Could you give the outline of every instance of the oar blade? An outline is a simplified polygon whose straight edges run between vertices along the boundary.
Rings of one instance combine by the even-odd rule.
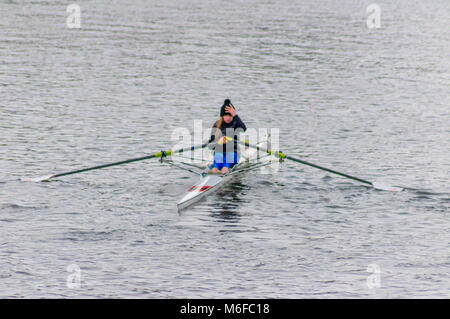
[[[52,177],[53,179],[54,175],[45,175],[47,176],[43,176],[34,178],[21,178],[20,180],[23,182],[40,182],[49,181]]]
[[[391,186],[383,184],[384,183],[377,182],[373,182],[372,184],[375,189],[380,190],[394,192],[400,192],[404,190],[404,188],[399,187],[395,186]]]

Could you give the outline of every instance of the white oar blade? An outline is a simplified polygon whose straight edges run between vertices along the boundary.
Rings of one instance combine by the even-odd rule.
[[[386,185],[378,182],[371,183],[375,189],[394,192],[399,192],[404,190],[403,188],[399,187]]]
[[[33,178],[21,178],[21,181],[24,182],[42,182],[47,181],[53,177],[55,175],[46,175],[48,176],[44,176]]]

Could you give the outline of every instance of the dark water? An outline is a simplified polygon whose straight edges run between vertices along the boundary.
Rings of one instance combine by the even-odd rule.
[[[81,9],[81,29],[68,29],[66,22],[68,1],[0,1],[0,150],[0,297],[167,298],[171,297],[226,298],[450,298],[450,224],[449,220],[450,132],[450,38],[449,27],[450,5],[448,1],[379,1],[381,28],[369,29],[366,23],[370,1],[131,1],[121,4],[109,1],[77,1]],[[187,173],[148,161],[70,176],[48,183],[25,183],[17,180],[145,155],[173,146],[172,131],[180,126],[193,130],[193,119],[202,120],[207,128],[216,120],[221,102],[229,96],[248,127],[280,128],[280,149],[289,154],[364,178],[415,188],[399,193],[380,192],[312,168],[285,162],[275,176],[251,172],[192,208],[179,214],[175,204],[196,179]]]

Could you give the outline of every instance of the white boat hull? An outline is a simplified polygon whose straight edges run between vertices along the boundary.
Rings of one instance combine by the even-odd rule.
[[[224,184],[228,180],[233,176],[226,175],[206,174],[200,178],[199,182],[194,185],[190,188],[186,194],[177,204],[178,210],[181,210],[193,204],[201,199],[207,195],[211,194],[211,193],[220,188],[219,186]]]
[[[223,175],[221,174],[201,174],[200,179],[197,183],[190,188],[182,199],[177,203],[178,210],[181,210],[197,202],[204,197],[212,193],[218,189],[228,181],[232,179],[236,174],[241,174],[240,169],[248,167],[252,161],[256,160],[256,156],[257,154],[256,150],[251,149],[247,149],[241,153],[241,157],[239,163],[235,165],[229,173]]]

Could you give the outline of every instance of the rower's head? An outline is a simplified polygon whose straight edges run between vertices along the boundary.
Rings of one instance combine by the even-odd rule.
[[[230,112],[229,114],[230,107],[231,108],[235,109],[230,100],[228,99],[226,99],[223,104],[221,108],[220,115],[225,123],[229,123],[233,120],[233,116]]]

